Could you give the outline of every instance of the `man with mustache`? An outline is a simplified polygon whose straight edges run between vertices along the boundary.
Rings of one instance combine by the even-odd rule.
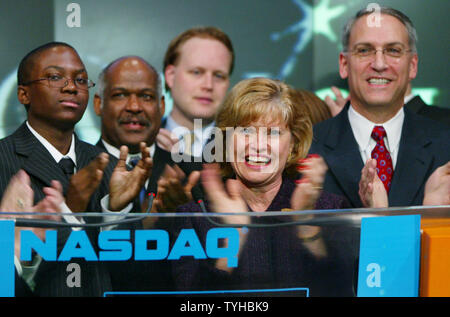
[[[139,144],[145,141],[153,161],[152,173],[140,195],[143,209],[147,209],[146,192],[155,192],[157,188],[157,182],[167,165],[173,165],[170,152],[165,151],[155,142],[165,108],[164,96],[162,95],[161,82],[159,75],[155,68],[142,58],[137,56],[124,56],[113,61],[103,69],[99,77],[97,93],[94,98],[94,108],[97,115],[101,117],[101,136],[96,145],[113,156],[118,156],[122,145],[127,145],[130,150],[126,161],[130,168],[134,168],[135,160],[140,158],[141,154]],[[113,289],[124,291],[147,291],[161,289],[170,289],[171,285],[170,267],[167,261],[140,261],[115,264],[110,265]],[[138,229],[143,227],[159,228],[166,227],[165,219],[158,220],[154,217],[147,217],[141,222],[126,227],[129,229]],[[124,270],[128,274],[123,274]]]
[[[132,168],[135,160],[140,158],[139,142],[146,142],[153,160],[152,174],[145,186],[147,192],[155,192],[158,180],[165,170],[169,171],[166,165],[174,165],[170,152],[160,147],[156,141],[156,136],[160,130],[161,122],[165,109],[165,103],[159,75],[155,68],[139,56],[124,56],[113,61],[103,69],[99,77],[97,93],[94,98],[94,108],[97,115],[101,117],[101,136],[96,145],[114,156],[118,156],[120,146],[125,145],[129,148],[127,162]],[[189,159],[179,163],[180,169],[175,167],[176,172],[183,174],[183,178],[193,170]],[[194,183],[196,179],[191,179],[187,183]],[[172,174],[174,169],[169,169]]]
[[[153,144],[160,127],[165,108],[164,98],[161,91],[161,82],[157,71],[142,58],[135,56],[125,56],[115,60],[105,67],[99,77],[97,92],[94,97],[94,109],[97,115],[101,117],[101,137],[97,145],[118,158],[119,150],[122,145],[127,145],[129,149],[127,164],[134,166],[134,158],[140,158],[139,142],[146,142],[150,149],[150,153],[152,157],[160,153],[161,149]]]

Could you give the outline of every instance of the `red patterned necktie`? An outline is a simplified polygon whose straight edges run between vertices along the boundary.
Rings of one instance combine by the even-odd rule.
[[[393,166],[391,156],[385,145],[384,141],[384,137],[386,137],[386,133],[385,129],[381,126],[375,126],[372,132],[371,136],[377,143],[370,156],[377,161],[377,173],[380,179],[383,183],[388,193],[391,185],[391,181],[393,174]]]

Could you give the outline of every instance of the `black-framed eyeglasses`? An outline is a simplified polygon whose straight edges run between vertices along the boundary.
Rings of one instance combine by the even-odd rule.
[[[66,87],[69,83],[70,80],[74,83],[76,87],[82,90],[87,90],[95,86],[94,82],[88,79],[82,78],[77,78],[73,79],[71,78],[67,78],[60,76],[53,75],[45,78],[42,78],[22,83],[22,85],[28,85],[37,82],[46,81],[48,82],[48,86],[54,88],[61,88]]]

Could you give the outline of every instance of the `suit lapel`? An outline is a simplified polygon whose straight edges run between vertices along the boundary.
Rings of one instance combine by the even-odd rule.
[[[99,148],[106,152],[107,152],[107,150],[103,143],[101,137],[95,145]]]
[[[31,132],[24,123],[17,131],[14,135],[14,141],[16,153],[23,158],[22,168],[30,175],[35,177],[41,181],[47,186],[50,186],[52,180],[57,180],[61,182],[65,192],[68,182],[64,174],[61,169],[48,151]]]
[[[364,165],[362,161],[360,152],[349,123],[347,114],[348,106],[345,111],[342,111],[337,117],[330,129],[327,138],[324,143],[324,151],[329,152],[325,154],[330,173],[334,176],[337,182],[353,206],[362,206],[358,193],[359,183],[362,169]]]
[[[87,165],[95,158],[97,154],[90,145],[86,146],[86,144],[80,140],[79,140],[77,136],[75,134],[75,148],[76,158],[77,162],[76,163],[77,171],[81,169]]]
[[[422,107],[427,106],[423,101],[420,96],[414,96],[409,102],[405,104],[405,108],[406,108],[415,113],[418,113]]]
[[[405,116],[397,161],[392,182],[392,186],[389,195],[389,202],[390,206],[400,206],[413,205],[416,198],[427,179],[427,173],[433,161],[433,156],[429,154],[426,148],[433,141],[421,130],[416,128],[422,124],[416,120],[417,117],[405,109]],[[423,202],[417,202],[421,204]]]

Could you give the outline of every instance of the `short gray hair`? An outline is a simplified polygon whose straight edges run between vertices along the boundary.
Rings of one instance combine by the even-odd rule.
[[[100,97],[104,98],[104,92],[106,85],[106,74],[111,67],[116,63],[122,60],[129,58],[137,58],[141,60],[146,63],[149,68],[154,72],[157,77],[156,89],[158,104],[160,104],[160,102],[162,94],[162,82],[161,77],[158,71],[150,64],[142,58],[138,56],[124,56],[115,60],[110,63],[105,67],[103,69],[99,75],[97,85],[96,83],[97,89],[97,93]]]
[[[380,7],[379,13],[388,15],[392,16],[396,18],[406,27],[408,34],[408,40],[410,48],[414,53],[417,53],[417,45],[418,39],[416,30],[411,20],[403,13],[395,9],[388,7]],[[362,9],[356,13],[356,15],[349,19],[345,25],[343,29],[342,39],[342,43],[343,51],[347,53],[349,43],[350,33],[354,24],[359,18],[374,12],[369,6]]]

